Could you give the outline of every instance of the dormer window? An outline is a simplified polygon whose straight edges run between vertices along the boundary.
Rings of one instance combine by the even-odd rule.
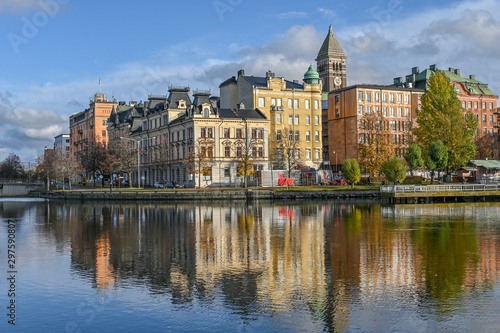
[[[205,107],[203,110],[203,117],[207,117],[208,119],[210,111],[209,108]]]
[[[178,103],[178,108],[181,108],[182,109],[186,108],[186,101],[182,100],[179,100]]]

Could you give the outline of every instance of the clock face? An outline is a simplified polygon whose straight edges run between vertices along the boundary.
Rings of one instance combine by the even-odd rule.
[[[342,81],[340,77],[335,77],[334,82],[334,83],[336,86],[340,86]]]

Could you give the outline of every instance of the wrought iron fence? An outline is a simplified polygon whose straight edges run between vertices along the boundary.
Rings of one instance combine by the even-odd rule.
[[[464,192],[487,191],[500,191],[500,185],[496,184],[464,184],[462,185],[428,185],[424,186],[418,185],[397,185],[381,186],[379,190],[383,193],[404,193],[427,192]]]

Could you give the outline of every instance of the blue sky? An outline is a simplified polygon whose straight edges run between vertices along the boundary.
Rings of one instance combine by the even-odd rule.
[[[494,92],[500,92],[500,23],[496,15],[500,10],[500,3],[494,0],[460,1],[397,0],[336,2],[322,0],[309,2],[290,0],[286,1],[212,0],[171,1],[19,0],[0,0],[0,45],[2,57],[0,64],[0,161],[13,151],[24,161],[31,160],[43,152],[44,146],[52,147],[54,135],[69,133],[69,116],[88,107],[89,98],[99,91],[99,76],[102,81],[102,92],[119,100],[146,100],[148,94],[166,94],[169,85],[188,85],[194,89],[210,89],[215,96],[219,94],[218,85],[243,67],[248,75],[263,76],[268,69],[288,79],[301,79],[308,66],[313,62],[331,23],[348,57],[348,84],[364,83],[391,84],[394,77],[407,75],[413,66],[423,69],[434,63],[441,68],[461,68],[463,77],[474,73],[478,79],[489,83]]]

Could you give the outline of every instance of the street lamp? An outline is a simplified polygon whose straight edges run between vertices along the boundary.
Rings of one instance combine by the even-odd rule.
[[[337,155],[335,150],[333,150],[332,153],[335,154],[335,173],[337,176]]]
[[[138,162],[137,168],[137,172],[138,188],[142,187],[141,186],[140,169],[140,149],[139,145],[141,140],[135,140],[130,138],[120,137],[121,138],[119,139],[132,141],[137,143],[137,164]],[[129,185],[130,187],[130,184]]]

